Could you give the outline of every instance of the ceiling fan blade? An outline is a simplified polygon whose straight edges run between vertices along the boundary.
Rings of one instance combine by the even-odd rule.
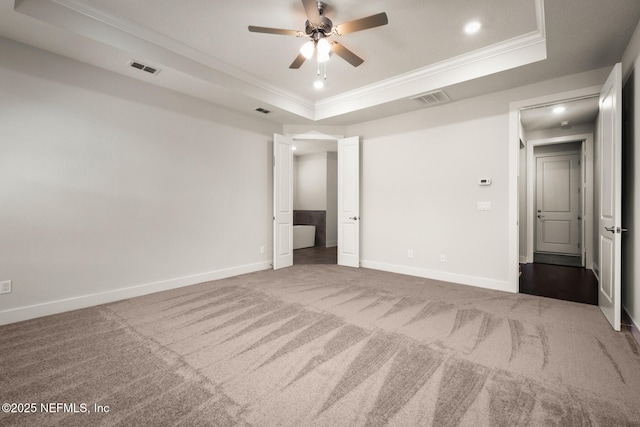
[[[300,53],[299,53],[292,63],[289,67],[291,69],[298,69],[304,63],[306,59],[305,56]]]
[[[320,22],[320,15],[318,9],[318,4],[317,0],[302,0],[303,5],[309,22],[312,23],[316,23],[316,24]]]
[[[272,34],[285,35],[291,35],[295,36],[300,37],[304,35],[301,31],[294,30],[290,30],[274,28],[263,27],[255,26],[248,26],[249,31],[252,32]]]
[[[362,64],[364,60],[348,49],[342,45],[336,42],[332,42],[332,52],[336,54],[344,59],[352,65],[356,67]]]
[[[338,35],[342,35],[380,26],[388,24],[388,18],[385,12],[363,18],[350,21],[336,26],[335,29]]]

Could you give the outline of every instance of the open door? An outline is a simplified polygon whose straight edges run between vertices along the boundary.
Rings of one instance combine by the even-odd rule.
[[[621,118],[622,110],[621,106],[622,98],[621,89],[622,85],[621,72],[621,64],[617,63],[614,67],[601,92],[599,102],[599,128],[601,172],[600,177],[599,240],[599,256],[600,276],[598,298],[598,305],[616,332],[620,330],[621,308],[621,234],[623,230],[621,224],[621,176],[622,158],[621,153],[622,143]]]
[[[360,170],[359,137],[350,137],[338,140],[338,265],[353,267],[359,268],[360,210],[359,204],[360,190]]]
[[[293,265],[293,159],[292,147],[293,139],[281,135],[274,134],[274,142],[273,146],[274,158],[274,186],[273,190],[274,196],[274,209],[273,268],[278,269],[291,266]]]

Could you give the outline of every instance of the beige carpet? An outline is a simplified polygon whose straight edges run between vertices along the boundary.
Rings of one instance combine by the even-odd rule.
[[[330,265],[302,265],[278,271],[265,271],[0,327],[0,401],[35,405],[35,413],[0,414],[0,425],[151,425],[354,426],[358,425],[435,426],[597,425],[606,426],[640,425],[640,353],[629,332],[615,333],[596,307],[525,295],[515,295],[364,269],[351,269]],[[94,404],[100,405],[109,412],[96,413]]]

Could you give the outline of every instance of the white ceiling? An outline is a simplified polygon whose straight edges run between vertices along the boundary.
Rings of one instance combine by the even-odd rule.
[[[521,121],[525,131],[552,129],[561,127],[562,122],[568,122],[568,126],[572,126],[584,124],[594,124],[599,110],[598,97],[590,97],[579,99],[521,110]],[[562,107],[565,109],[560,112],[554,112],[555,107]]]
[[[301,0],[188,1],[160,0],[0,0],[0,36],[63,55],[156,85],[161,86],[283,124],[303,124],[342,125],[423,108],[410,97],[441,88],[454,100],[607,66],[619,61],[640,16],[640,2],[636,0],[463,0],[452,1],[418,0],[390,1],[327,0],[327,15],[335,25],[382,12],[388,15],[388,25],[340,36],[331,36],[365,60],[357,69],[335,54],[328,63],[326,87],[319,91],[311,86],[316,77],[316,63],[310,59],[297,71],[288,68],[306,39],[279,35],[252,33],[247,30],[248,25],[304,30],[305,14]],[[483,29],[475,37],[464,34],[461,27],[472,18],[483,22]],[[160,69],[156,76],[127,66],[132,59]],[[266,116],[253,110],[259,106],[272,111]]]

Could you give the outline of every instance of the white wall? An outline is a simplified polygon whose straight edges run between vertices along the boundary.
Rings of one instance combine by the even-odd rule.
[[[13,280],[13,293],[0,296],[0,324],[269,267],[271,256],[271,151],[269,140],[279,127],[263,120],[240,114],[84,64],[0,38],[0,201],[0,280]]]
[[[626,82],[623,91],[623,101],[627,110],[622,119],[626,121],[624,125],[623,160],[623,227],[630,230],[622,236],[623,267],[622,278],[623,293],[622,298],[623,306],[632,319],[636,326],[640,326],[640,224],[637,219],[640,215],[640,110],[638,106],[640,102],[640,23],[635,31],[623,57],[623,78]],[[634,327],[634,334],[640,341],[640,333]]]
[[[511,102],[602,84],[608,73],[608,68],[575,75],[392,117],[350,126],[347,134],[363,136],[362,173],[362,219],[361,256],[363,266],[515,292],[518,285],[509,282],[510,265],[508,212],[511,206],[517,206],[518,201],[509,199],[509,144],[520,143],[509,139],[509,107]],[[492,211],[477,211],[477,201],[491,201]],[[490,187],[479,187],[478,178],[490,178],[494,181]],[[407,258],[408,250],[413,250],[414,258]],[[446,262],[440,261],[440,254],[445,254]]]
[[[327,157],[325,152],[319,153],[298,156],[294,156],[294,166],[295,170],[294,177],[294,210],[327,210]]]

